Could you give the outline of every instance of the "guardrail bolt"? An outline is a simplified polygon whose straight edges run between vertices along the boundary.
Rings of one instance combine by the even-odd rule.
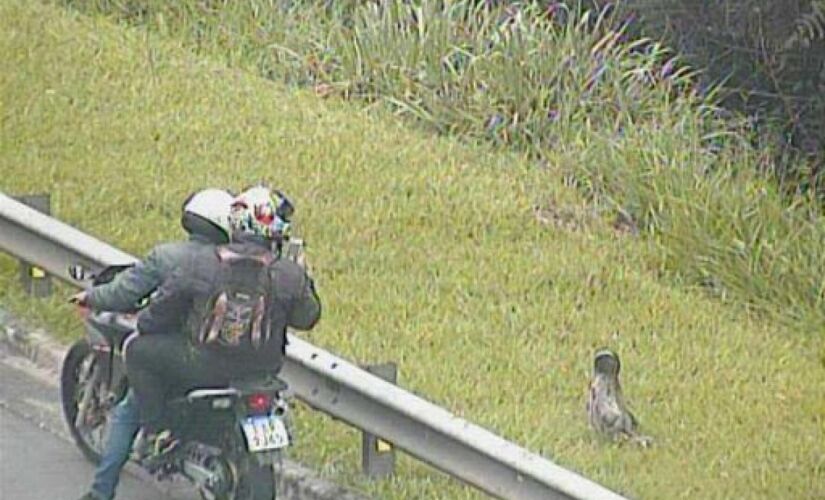
[[[46,271],[21,259],[19,268],[20,270],[20,282],[26,292],[35,297],[41,298],[50,296],[52,292],[52,283],[51,276],[46,273]],[[51,211],[50,194],[41,194],[29,195],[14,197],[19,201],[28,206],[45,214],[50,215]]]
[[[395,458],[395,449],[392,444],[374,435],[364,431],[362,435],[362,472],[368,479],[377,479],[389,477],[394,474]],[[362,367],[367,371],[391,383],[397,383],[397,367],[395,363],[382,363],[384,364],[369,365]]]

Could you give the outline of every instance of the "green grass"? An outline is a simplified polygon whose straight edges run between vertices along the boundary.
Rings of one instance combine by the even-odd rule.
[[[687,67],[660,43],[647,39],[633,39],[624,20],[607,13],[530,5],[490,5],[497,2],[423,0],[403,3],[385,0],[374,2],[303,0],[55,0],[57,4],[92,13],[103,13],[126,24],[145,26],[153,36],[170,36],[183,42],[188,49],[276,81],[313,86],[318,91],[389,110],[426,129],[476,142],[490,142],[522,153],[572,179],[586,195],[609,208],[628,213],[663,247],[669,278],[701,286],[806,333],[825,329],[825,282],[820,275],[825,263],[825,224],[813,199],[784,199],[762,172],[803,167],[772,165],[773,152],[750,148],[748,128],[721,113],[714,105],[714,91],[702,90]]]
[[[825,495],[825,444],[822,396],[825,379],[812,335],[799,335],[696,290],[665,286],[658,278],[667,264],[652,242],[618,236],[562,182],[558,172],[537,169],[520,156],[410,130],[383,112],[363,112],[345,103],[319,100],[309,92],[291,91],[207,57],[197,57],[173,39],[21,0],[0,3],[0,173],[0,190],[7,193],[52,192],[54,214],[133,253],[142,254],[159,241],[181,236],[176,213],[186,193],[204,185],[240,186],[263,177],[277,183],[298,201],[299,231],[308,239],[311,260],[325,307],[325,319],[307,338],[360,363],[397,360],[401,371],[400,383],[465,417],[612,488],[639,498],[820,498]],[[354,430],[300,407],[297,456],[329,476],[386,498],[474,498],[480,495],[404,457],[395,480],[368,484],[358,479],[360,439]],[[584,393],[594,348],[610,344],[623,355],[625,390],[645,429],[658,440],[651,450],[606,445],[591,436],[584,417]],[[79,332],[60,296],[46,301],[27,300],[17,291],[12,259],[1,260],[0,301],[68,338]],[[583,229],[572,231],[538,221],[533,206],[555,205],[583,221]],[[595,153],[579,143],[584,158],[595,159]]]

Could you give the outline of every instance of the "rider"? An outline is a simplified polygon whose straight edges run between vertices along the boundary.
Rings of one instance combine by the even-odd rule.
[[[156,297],[138,317],[139,336],[130,343],[125,353],[128,378],[139,402],[146,446],[156,458],[174,448],[178,443],[169,429],[164,413],[165,400],[175,391],[185,392],[199,386],[225,385],[232,379],[250,375],[279,373],[285,351],[287,326],[305,331],[313,328],[320,316],[320,304],[312,280],[301,266],[288,259],[269,259],[273,249],[288,227],[292,206],[281,194],[262,187],[255,187],[241,194],[234,202],[230,218],[233,242],[217,251],[207,248],[192,252],[181,269],[163,283]],[[264,263],[263,275],[262,316],[251,323],[249,333],[233,347],[219,347],[219,343],[197,343],[195,332],[200,330],[207,316],[218,322],[210,313],[230,316],[225,310],[218,314],[220,298],[226,299],[224,267],[241,255]],[[256,335],[265,340],[255,349]]]
[[[181,225],[189,235],[188,240],[161,244],[152,249],[144,260],[120,273],[110,282],[79,293],[73,299],[81,308],[121,312],[134,312],[139,302],[155,290],[180,267],[186,257],[202,248],[212,249],[229,241],[229,221],[230,207],[234,197],[226,191],[218,189],[206,189],[192,194],[182,204]],[[80,500],[111,500],[114,496],[121,470],[128,459],[131,448],[139,427],[139,410],[134,394],[130,391],[111,413],[108,437],[90,490]]]

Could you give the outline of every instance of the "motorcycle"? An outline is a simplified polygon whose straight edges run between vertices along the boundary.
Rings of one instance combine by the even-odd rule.
[[[180,440],[178,448],[160,463],[149,467],[137,460],[137,464],[162,481],[181,475],[195,486],[203,498],[213,500],[271,500],[275,498],[275,471],[292,439],[286,383],[276,377],[266,377],[232,381],[228,386],[220,388],[200,388],[190,391],[184,396],[167,401],[173,432]],[[90,311],[84,320],[87,337],[77,341],[70,347],[62,365],[60,382],[62,409],[73,440],[86,458],[94,463],[99,463],[106,439],[107,422],[110,411],[126,396],[128,385],[123,358],[124,341],[136,330],[136,315],[101,311]],[[91,280],[94,286],[107,283],[129,266],[110,266],[93,275],[81,266],[71,266],[68,273],[78,281]],[[300,239],[284,248],[284,256],[304,264]]]

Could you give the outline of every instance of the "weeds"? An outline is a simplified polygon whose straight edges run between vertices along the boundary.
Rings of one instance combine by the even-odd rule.
[[[691,70],[656,40],[630,38],[633,19],[617,19],[611,9],[588,11],[553,2],[516,3],[424,0],[417,2],[324,2],[316,0],[185,0],[170,3],[157,0],[65,0],[61,2],[91,12],[103,12],[183,40],[191,49],[288,84],[312,86],[320,96],[336,95],[380,105],[440,133],[460,136],[472,142],[484,141],[526,153],[533,160],[563,173],[591,198],[633,218],[635,223],[662,243],[672,276],[699,284],[716,283],[710,289],[805,331],[820,331],[825,323],[819,274],[825,262],[819,243],[825,230],[812,200],[798,200],[792,208],[772,188],[760,195],[766,180],[753,173],[765,156],[747,146],[747,129],[724,116],[714,105],[714,92],[699,87]]]

